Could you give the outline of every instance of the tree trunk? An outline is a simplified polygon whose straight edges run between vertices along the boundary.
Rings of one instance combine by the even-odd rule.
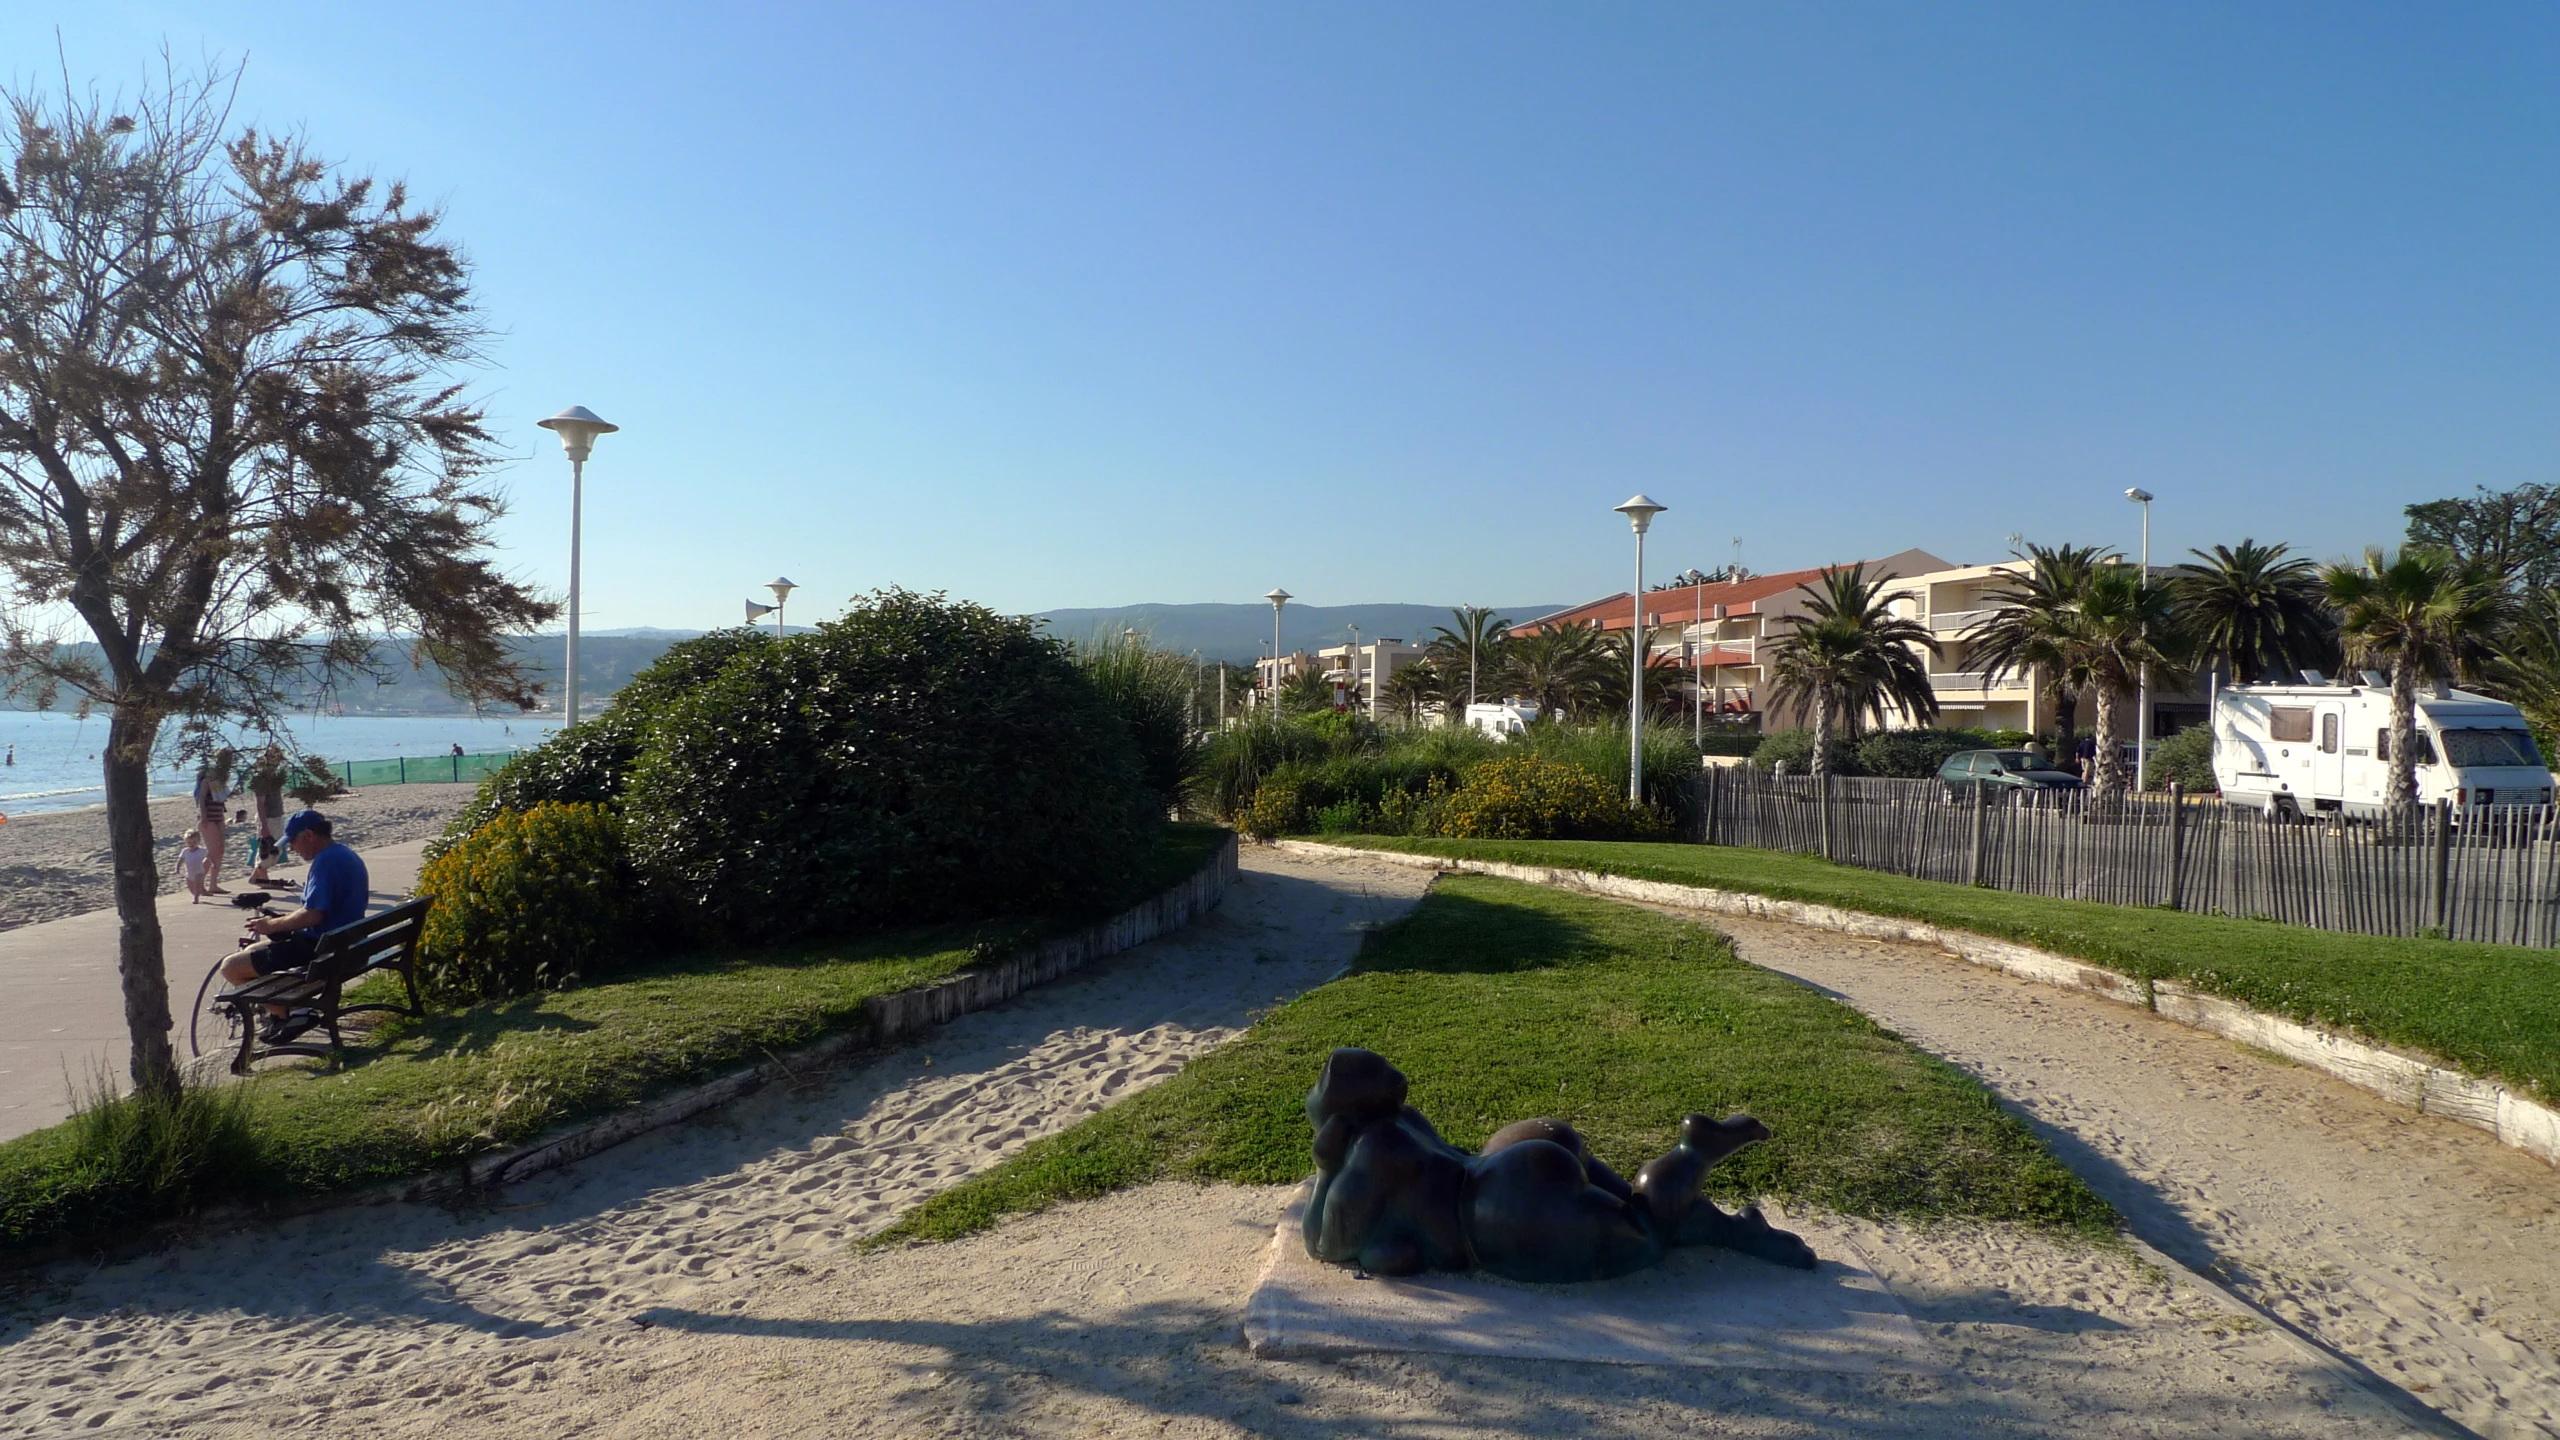
[[[2057,763],[2068,765],[2075,749],[2078,696],[2068,688],[2056,684],[2053,692],[2055,721],[2058,733],[2055,755]]]
[[[1818,695],[1813,706],[1812,745],[1810,772],[1817,777],[1831,773],[1832,727],[1831,703],[1828,695]]]
[[[2414,662],[2405,654],[2395,659],[2391,673],[2390,756],[2386,803],[2395,815],[2411,814],[2417,804],[2415,706],[2418,677]]]
[[[174,1094],[179,1084],[171,1038],[171,1021],[162,934],[157,915],[158,874],[148,796],[148,772],[159,720],[130,705],[114,709],[103,763],[116,906],[120,922],[119,967],[131,1051],[130,1072],[136,1093]]]
[[[2101,683],[2096,686],[2095,749],[2092,788],[2102,798],[2120,798],[2127,792],[2129,777],[2120,748],[2123,698],[2115,684]]]

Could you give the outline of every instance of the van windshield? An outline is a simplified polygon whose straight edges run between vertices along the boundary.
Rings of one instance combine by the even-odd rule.
[[[2441,747],[2445,761],[2456,768],[2517,766],[2540,766],[2543,762],[2530,732],[2522,729],[2466,729],[2440,729]]]

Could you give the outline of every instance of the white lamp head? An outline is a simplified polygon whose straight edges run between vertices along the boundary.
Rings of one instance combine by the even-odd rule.
[[[1640,493],[1613,509],[1628,516],[1635,532],[1641,534],[1646,533],[1654,516],[1669,508]]]
[[[590,457],[596,436],[617,432],[619,427],[604,420],[583,406],[572,406],[557,415],[537,422],[543,428],[553,430],[560,438],[567,458],[579,463]]]
[[[2127,499],[2135,503],[2144,504],[2151,502],[2154,498],[2152,494],[2138,487],[2129,488],[2124,492]]]
[[[788,595],[798,587],[786,578],[777,578],[774,582],[768,582],[767,588],[777,595],[777,602],[787,602]]]
[[[1295,598],[1283,589],[1276,588],[1263,597],[1272,604],[1273,608],[1278,611],[1290,600]]]

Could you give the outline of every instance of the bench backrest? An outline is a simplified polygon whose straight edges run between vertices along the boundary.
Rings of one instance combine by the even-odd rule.
[[[371,970],[402,964],[415,952],[432,898],[422,896],[322,935],[308,972],[314,979],[343,984]]]

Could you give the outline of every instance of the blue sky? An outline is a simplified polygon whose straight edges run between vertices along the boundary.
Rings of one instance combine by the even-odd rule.
[[[2408,501],[2555,477],[2560,281],[2560,11],[2531,6],[834,5],[143,3],[9,7],[0,42],[20,82],[56,73],[56,28],[74,76],[134,85],[160,47],[248,62],[240,110],[444,203],[498,333],[475,383],[525,459],[510,472],[509,563],[551,586],[566,584],[566,463],[532,420],[579,402],[624,425],[589,466],[587,624],[718,625],[777,571],[803,583],[796,622],[878,584],[944,589],[1007,609],[1252,599],[1276,583],[1315,603],[1578,599],[1624,586],[1631,545],[1611,506],[1639,488],[1668,504],[1649,554],[1657,574],[1733,554],[1761,571],[1923,546],[1960,561],[1995,558],[2008,537],[2134,544],[2128,484],[2156,491],[2154,555],[2252,534],[2330,557],[2395,537]]]

